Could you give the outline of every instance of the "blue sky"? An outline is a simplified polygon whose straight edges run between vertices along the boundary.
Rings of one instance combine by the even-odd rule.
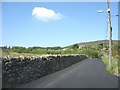
[[[32,46],[41,46],[45,47],[52,46],[65,46],[77,43],[84,42],[100,40],[109,39],[106,37],[107,33],[107,12],[99,13],[97,13],[97,10],[102,9],[102,10],[106,10],[108,5],[104,2],[99,2],[101,3],[95,2],[84,2],[86,3],[80,2],[73,3],[63,2],[39,2],[41,3],[35,2],[15,2],[17,3],[13,2],[5,3],[4,1],[2,8],[2,45],[11,46],[23,46],[27,47]],[[113,29],[113,38],[114,40],[118,39],[118,17],[113,16],[117,14],[118,14],[118,3],[116,2],[112,2],[111,5],[111,17]],[[32,15],[33,11],[34,9],[34,15]]]

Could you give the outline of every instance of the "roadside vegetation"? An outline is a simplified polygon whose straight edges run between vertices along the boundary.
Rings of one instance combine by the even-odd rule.
[[[105,54],[102,56],[102,59],[106,66],[106,70],[112,74],[119,75],[120,75],[120,65],[119,67],[120,61],[120,54],[119,56],[120,52],[120,45],[118,44],[116,44],[112,46],[112,66],[113,67],[109,68],[109,59],[108,54],[109,56],[108,49],[106,52],[104,51]]]
[[[11,56],[15,57],[24,56],[28,56],[32,57],[30,56],[48,55],[62,55],[69,54],[67,55],[74,54],[86,54],[88,57],[93,58],[98,58],[100,57],[99,50],[98,52],[97,48],[93,48],[92,46],[92,48],[89,46],[82,47],[80,48],[78,44],[75,44],[69,47],[64,48],[60,47],[30,47],[28,48],[15,46],[10,48],[11,47],[5,47],[7,46],[2,47],[2,52],[3,50],[2,55],[4,57]]]
[[[106,70],[111,73],[117,75],[120,73],[120,66],[118,65],[120,62],[120,55],[119,57],[120,50],[120,46],[119,44],[115,42],[112,46],[112,66],[111,70],[109,67],[109,63],[108,54],[109,56],[108,50],[109,46],[108,48],[108,43],[106,40],[105,42],[107,42],[107,43],[100,42],[98,43],[97,41],[97,44],[93,43],[94,44],[90,43],[91,44],[85,43],[85,45],[75,44],[70,46],[64,47],[58,47],[60,46],[54,47],[28,47],[30,48],[16,46],[10,47],[6,47],[8,46],[1,47],[2,49],[2,57],[12,56],[13,57],[21,57],[19,56],[26,57],[35,57],[45,55],[43,56],[48,55],[63,55],[80,54],[84,54],[88,56],[90,58],[101,58],[103,62],[104,62],[106,66]]]

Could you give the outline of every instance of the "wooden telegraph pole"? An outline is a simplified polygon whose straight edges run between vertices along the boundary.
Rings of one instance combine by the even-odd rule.
[[[112,32],[111,21],[110,8],[110,1],[108,0],[107,1],[108,10],[107,8],[108,16],[108,25],[109,37],[109,66],[111,69],[112,63]]]

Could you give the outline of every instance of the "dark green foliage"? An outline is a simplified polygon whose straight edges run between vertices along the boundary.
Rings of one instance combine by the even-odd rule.
[[[118,57],[120,53],[120,45],[116,44],[112,46],[112,56],[114,57]]]
[[[29,53],[30,51],[31,50],[24,47],[20,47],[16,46],[14,47],[12,47],[12,51],[14,52],[23,53]]]
[[[91,49],[84,49],[81,53],[88,55],[88,57],[93,58],[100,58],[101,56],[99,52],[95,50]]]
[[[54,47],[46,47],[46,49],[58,50],[60,50],[62,48],[58,46]]]
[[[39,54],[60,54],[61,52],[60,51],[61,47],[45,47],[47,48],[39,47],[30,47],[28,48],[15,46],[11,48],[13,49],[12,50],[13,52],[22,53],[26,53]],[[5,48],[7,49],[6,46]]]
[[[104,45],[105,44],[101,43],[99,45],[98,43],[98,48],[99,50],[103,49]]]
[[[79,47],[79,45],[78,44],[74,44],[72,47],[72,49],[78,49]]]

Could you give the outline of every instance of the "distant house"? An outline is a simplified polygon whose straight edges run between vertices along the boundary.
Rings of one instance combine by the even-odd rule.
[[[63,48],[62,50],[64,51],[68,49],[69,48]]]
[[[83,49],[85,47],[83,45],[79,45],[79,49]]]

